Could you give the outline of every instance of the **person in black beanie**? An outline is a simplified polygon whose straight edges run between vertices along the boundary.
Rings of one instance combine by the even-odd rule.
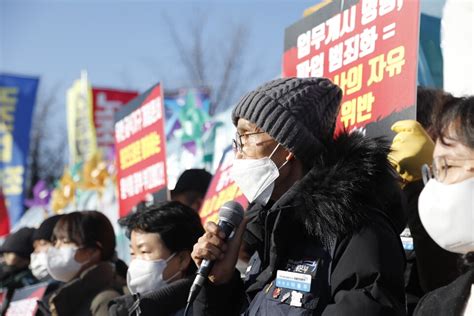
[[[0,288],[8,288],[7,298],[7,302],[10,300],[15,289],[34,284],[38,282],[31,272],[28,267],[30,260],[30,254],[33,252],[32,239],[34,228],[24,227],[9,235],[0,247],[0,253],[3,257],[4,262],[0,266]],[[9,304],[4,304],[5,306]]]
[[[230,241],[224,242],[217,224],[209,222],[205,226],[206,232],[194,247],[192,257],[198,266],[204,259],[216,261],[208,281],[193,304],[193,315],[290,315],[405,315],[404,269],[405,263],[404,252],[399,236],[405,225],[402,200],[397,176],[387,158],[389,143],[380,139],[371,139],[358,133],[333,135],[342,95],[341,89],[325,78],[286,78],[271,81],[246,94],[232,111],[232,119],[237,131],[234,141],[235,157],[231,175],[251,204],[245,219]],[[249,263],[244,283],[234,269],[242,239],[255,251]]]

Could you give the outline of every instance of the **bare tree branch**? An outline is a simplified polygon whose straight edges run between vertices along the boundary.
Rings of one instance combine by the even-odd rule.
[[[29,196],[33,186],[41,179],[50,184],[61,175],[64,164],[64,153],[67,145],[67,141],[65,133],[57,133],[57,130],[53,130],[48,127],[47,121],[54,120],[54,114],[60,113],[55,109],[58,105],[56,98],[57,91],[61,85],[57,84],[47,91],[41,90],[38,96],[38,101],[34,116],[30,137],[29,170],[27,184],[27,196]]]
[[[235,29],[233,34],[230,38],[232,39],[230,48],[225,58],[222,77],[219,88],[217,90],[216,97],[211,105],[211,114],[214,114],[220,107],[222,102],[230,97],[232,91],[234,91],[232,84],[239,75],[240,73],[241,67],[239,67],[239,62],[243,55],[245,48],[245,41],[248,36],[248,31],[244,26],[240,25]]]
[[[186,29],[188,33],[181,33],[175,22],[171,20],[168,16],[164,15],[164,19],[168,28],[172,43],[182,63],[182,67],[188,75],[193,86],[198,87],[208,87],[211,91],[211,101],[210,114],[213,115],[219,110],[231,105],[229,101],[239,89],[235,87],[240,84],[240,78],[242,71],[242,64],[246,51],[246,44],[249,33],[248,29],[242,24],[235,26],[229,26],[229,35],[223,40],[212,43],[206,37],[207,32],[206,25],[208,20],[207,15],[197,12],[189,23],[190,27]],[[217,51],[210,52],[212,47],[220,47]],[[222,60],[222,65],[218,64],[218,60]],[[190,44],[186,45],[185,37]],[[226,30],[218,30],[221,33]],[[228,44],[227,50],[224,44]]]
[[[189,49],[185,45],[174,23],[169,16],[164,13],[163,12],[163,16],[169,29],[170,35],[177,52],[183,64],[185,69],[188,73],[194,85],[200,85],[199,74],[196,68],[195,62],[194,62],[192,57],[195,52],[190,53]]]

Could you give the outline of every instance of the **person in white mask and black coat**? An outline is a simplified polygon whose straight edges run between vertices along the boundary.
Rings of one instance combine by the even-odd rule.
[[[34,276],[41,282],[46,281],[50,281],[52,277],[48,274],[47,267],[47,251],[52,245],[51,241],[53,233],[54,228],[56,224],[63,215],[55,215],[44,220],[38,228],[34,232],[32,237],[34,250],[30,257],[30,264],[29,266]]]
[[[47,270],[48,255],[47,253],[52,244],[51,240],[53,235],[53,231],[56,224],[63,215],[55,215],[44,220],[41,224],[34,232],[32,237],[34,250],[30,257],[30,264],[29,266],[32,273],[40,282],[47,282],[48,284],[46,291],[42,299],[38,303],[38,310],[36,315],[48,315],[49,311],[49,298],[62,284],[62,282],[53,279],[49,274]]]
[[[167,202],[157,205],[150,206],[129,215],[118,222],[126,228],[130,237],[130,250],[132,259],[130,263],[127,275],[127,284],[131,294],[116,299],[110,304],[109,315],[179,315],[183,313],[186,301],[196,268],[191,258],[192,247],[204,232],[199,215],[191,208],[179,202]]]
[[[465,273],[449,284],[425,295],[420,301],[413,315],[419,316],[454,315],[452,316],[474,315],[474,206],[474,97],[468,97],[442,107],[435,115],[435,129],[437,139],[433,156],[433,164],[429,167],[425,167],[424,171],[426,184],[419,198],[419,213],[421,221],[430,237],[441,247],[445,250],[463,255],[462,267]],[[435,257],[432,265],[436,265]]]
[[[400,188],[394,171],[387,158],[389,148],[387,143],[379,139],[371,139],[356,132],[349,134],[344,132],[333,137],[342,95],[341,89],[326,78],[284,78],[271,81],[246,94],[232,111],[232,120],[238,131],[234,139],[235,159],[230,174],[251,204],[248,214],[254,215],[248,222],[244,220],[233,238],[226,243],[216,224],[209,222],[205,225],[206,233],[193,248],[192,256],[198,266],[204,258],[215,262],[209,278],[193,305],[194,315],[334,315],[371,316],[405,315],[404,267],[405,263],[404,253],[399,236],[405,225]],[[255,252],[250,260],[244,284],[234,268],[243,237]]]
[[[55,226],[52,239],[53,247],[49,247],[47,254],[47,271],[51,277],[65,283],[51,297],[49,301],[49,307],[52,315],[65,316],[85,316],[90,315],[99,316],[108,315],[108,304],[113,298],[123,295],[126,282],[117,272],[113,262],[115,251],[115,233],[112,225],[105,215],[96,211],[72,212],[63,216]]]

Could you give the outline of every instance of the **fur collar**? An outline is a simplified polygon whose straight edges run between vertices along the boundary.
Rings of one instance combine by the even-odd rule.
[[[302,179],[294,184],[273,206],[274,210],[285,208],[292,206],[295,219],[303,225],[307,235],[317,238],[325,244],[335,238],[340,239],[354,233],[373,219],[375,214],[381,214],[389,219],[396,230],[401,232],[405,224],[405,219],[400,187],[394,170],[388,162],[389,144],[380,138],[376,139],[365,137],[358,133],[342,133],[328,146],[326,151],[315,157],[313,167]]]

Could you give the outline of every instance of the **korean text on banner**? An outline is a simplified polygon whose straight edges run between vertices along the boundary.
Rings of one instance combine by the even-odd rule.
[[[138,95],[138,93],[134,91],[127,91],[111,89],[97,88],[92,87],[93,103],[93,117],[96,134],[97,145],[105,155],[105,157],[108,157],[109,152],[113,151],[114,145],[114,116],[116,112]]]
[[[162,90],[161,84],[157,84],[147,91],[134,99],[115,114],[115,140],[118,190],[119,196],[120,216],[124,216],[135,206],[140,202],[146,200],[148,195],[153,195],[155,200],[166,200],[167,196],[166,151],[166,137],[164,131],[164,116]]]
[[[248,202],[243,194],[238,187],[233,181],[230,176],[230,170],[234,157],[232,147],[228,147],[224,152],[220,163],[210,184],[200,211],[200,216],[203,224],[208,221],[218,222],[218,213],[220,208],[225,202],[233,200],[240,203],[245,209],[248,205]]]
[[[72,86],[67,92],[67,112],[68,134],[70,161],[70,165],[72,166],[77,163],[87,161],[97,150],[95,130],[93,122],[92,103],[92,90],[86,76],[83,73],[80,80],[76,80]]]
[[[25,179],[27,159],[29,152],[32,115],[36,99],[36,95],[39,81],[37,78],[24,77],[0,74],[0,189],[3,194],[8,212],[8,216],[1,216],[0,221],[0,227],[11,227],[21,218],[24,209],[23,205],[25,185]]]
[[[390,127],[396,121],[403,119],[414,119],[415,115],[419,21],[419,0],[335,0],[328,3],[317,11],[286,29],[285,34],[285,48],[283,62],[283,76],[312,77],[327,77],[340,86],[344,94],[337,122],[337,132],[345,129],[349,131],[357,129],[371,136],[386,136],[393,137]]]

